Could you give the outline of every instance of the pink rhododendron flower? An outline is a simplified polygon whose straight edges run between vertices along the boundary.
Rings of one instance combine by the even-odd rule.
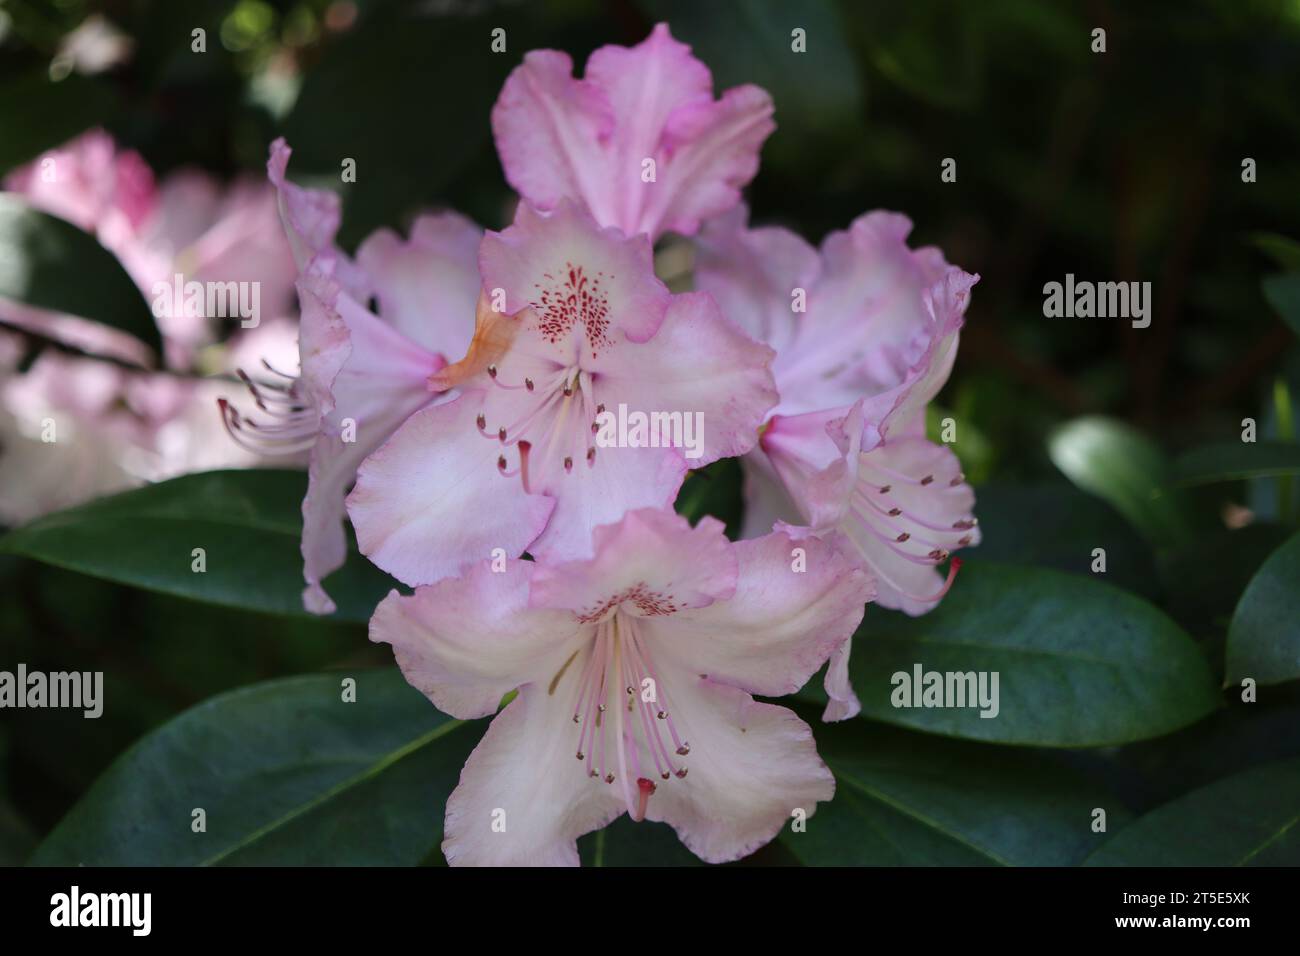
[[[233,436],[259,450],[310,451],[308,491],[303,503],[304,604],[314,613],[331,613],[335,606],[321,586],[322,579],[341,566],[345,558],[344,497],[360,463],[413,413],[434,401],[444,389],[430,383],[431,376],[447,367],[447,356],[463,355],[470,342],[479,284],[476,257],[482,230],[453,212],[419,217],[407,241],[383,228],[362,242],[354,262],[333,244],[340,218],[339,198],[330,192],[302,189],[284,178],[290,151],[281,139],[272,145],[267,172],[278,193],[282,220],[301,272],[297,285],[301,309],[301,376],[269,384],[249,383],[261,416],[248,417],[226,402],[222,410]],[[378,302],[378,315],[364,305],[372,295]]]
[[[616,226],[626,234],[648,233],[652,239],[669,230],[692,236],[703,220],[728,210],[740,200],[739,191],[757,172],[759,147],[774,128],[771,97],[753,84],[732,88],[715,101],[711,73],[661,22],[644,42],[631,48],[607,44],[590,55],[583,80],[574,77],[570,56],[555,50],[531,50],[507,80],[492,113],[492,125],[507,180],[527,200],[541,209],[551,209],[565,197],[583,202],[602,226]]]
[[[64,146],[44,154],[5,178],[5,189],[19,195],[33,207],[66,220],[95,236],[122,264],[149,303],[155,302],[158,283],[174,284],[178,273],[187,282],[258,282],[260,306],[270,318],[288,312],[295,271],[290,251],[277,227],[275,195],[266,184],[240,178],[225,188],[207,174],[194,170],[178,170],[156,184],[152,171],[135,151],[119,150],[107,132],[93,129]],[[148,358],[143,346],[130,336],[88,320],[0,299],[0,319],[94,352],[141,363]],[[168,310],[157,316],[169,367],[186,368],[192,363],[195,349],[214,340],[212,319]]]
[[[832,798],[835,780],[818,756],[808,726],[783,707],[753,701],[751,694],[779,696],[798,689],[855,629],[871,590],[869,577],[820,540],[806,541],[806,572],[792,571],[792,540],[784,533],[731,545],[717,520],[705,517],[696,528],[672,512],[646,509],[595,530],[593,558],[559,565],[514,560],[498,574],[487,559],[457,578],[384,599],[371,622],[371,640],[390,644],[407,679],[443,710],[464,720],[494,713],[506,692],[518,690],[468,760],[446,810],[444,852],[451,865],[577,864],[576,838],[621,816],[668,822],[694,853],[710,863],[737,859],[772,839],[793,811]]]
[[[479,256],[484,293],[502,298],[503,312],[482,323],[507,342],[494,359],[468,377],[456,399],[421,411],[363,463],[347,505],[363,554],[409,585],[430,583],[502,548],[512,557],[527,549],[540,558],[572,558],[590,554],[592,528],[618,520],[628,509],[670,506],[689,466],[682,447],[597,447],[597,416],[623,406],[648,414],[659,411],[701,415],[704,426],[695,467],[751,449],[758,425],[776,397],[768,367],[773,353],[726,322],[708,294],[672,295],[653,273],[649,238],[600,228],[583,208],[564,200],[548,215],[522,203],[511,228],[486,235]]]
[[[258,457],[217,438],[211,406],[224,387],[217,381],[135,370],[46,350],[21,374],[12,364],[0,370],[0,522],[17,523],[104,494],[198,470],[257,464]],[[295,271],[288,245],[278,233],[273,190],[241,180],[225,188],[203,173],[180,170],[159,183],[138,153],[118,149],[106,132],[93,130],[8,175],[4,186],[35,208],[64,219],[96,237],[118,259],[149,302],[155,282],[173,282],[177,273],[198,281],[255,281],[261,284],[261,302],[273,316],[233,337],[234,348],[253,347],[279,362],[277,312],[286,308]],[[147,348],[132,336],[92,321],[0,298],[0,320],[95,354],[141,364],[151,360]],[[168,369],[189,372],[198,347],[213,340],[213,327],[201,316],[161,314],[158,318]],[[211,368],[222,362],[217,354],[206,358]]]
[[[828,235],[819,253],[794,234],[781,228],[746,229],[743,208],[704,231],[699,244],[696,284],[714,294],[727,314],[778,351],[773,367],[781,398],[755,450],[746,457],[747,534],[759,533],[784,520],[846,543],[878,580],[878,603],[916,616],[932,608],[945,593],[959,562],[954,561],[946,581],[936,569],[957,549],[978,543],[973,494],[952,451],[925,438],[925,407],[946,381],[952,366],[974,276],[946,263],[937,248],[908,249],[905,241],[912,225],[904,216],[876,211],[857,218],[848,230]],[[833,661],[827,681],[829,720],[853,715],[859,707],[847,680],[848,645]]]

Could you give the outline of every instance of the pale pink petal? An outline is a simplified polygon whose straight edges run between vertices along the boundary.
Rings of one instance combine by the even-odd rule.
[[[628,510],[644,508],[669,508],[676,497],[690,465],[675,449],[651,448],[608,447],[599,449],[590,463],[583,458],[577,458],[571,471],[551,468],[552,479],[545,484],[545,492],[555,499],[555,510],[547,527],[529,549],[536,557],[553,561],[586,557],[592,553],[592,534],[597,527],[619,521]]]
[[[622,405],[642,413],[665,412],[689,415],[702,424],[702,438],[697,447],[682,450],[694,467],[749,451],[758,440],[758,428],[778,398],[770,372],[773,350],[750,339],[722,317],[713,298],[706,293],[690,293],[674,296],[657,334],[638,349],[611,349],[592,363],[603,401],[612,414]]]
[[[378,607],[370,623],[370,640],[392,645],[395,658],[408,682],[427,696],[441,710],[463,720],[495,713],[504,695],[529,681],[545,687],[589,638],[570,612],[528,608],[529,583],[535,564],[524,560],[512,560],[500,566],[489,560],[470,566],[463,576],[419,588],[409,597],[393,591]],[[557,734],[565,729],[561,722],[550,729]]]
[[[771,97],[755,86],[738,87],[713,100],[711,74],[686,46],[673,39],[666,24],[659,24],[645,41],[634,47],[604,46],[591,55],[584,80],[573,78],[570,58],[554,51],[533,51],[508,78],[492,114],[493,129],[507,179],[530,203],[549,209],[565,197],[583,202],[601,224],[656,237],[668,229],[692,235],[704,218],[722,213],[739,201],[739,191],[757,172],[759,147],[773,129]]]
[[[852,644],[851,639],[841,645],[831,654],[824,682],[824,688],[829,699],[821,717],[824,722],[836,722],[849,719],[858,715],[861,710],[861,703],[852,688],[849,675],[849,663]]]
[[[864,409],[866,420],[874,425],[875,433],[880,440],[923,419],[923,409],[938,393],[946,382],[956,357],[960,332],[969,298],[969,290],[980,278],[952,266],[932,287],[925,289],[922,295],[923,306],[931,318],[925,347],[895,387],[876,394],[866,401]],[[866,439],[867,447],[873,443]]]
[[[447,802],[442,849],[450,866],[578,866],[577,837],[613,822],[625,809],[618,789],[588,776],[581,763],[574,760],[573,741],[563,730],[572,727],[571,699],[579,661],[575,661],[554,693],[548,693],[548,686],[531,682],[520,687],[518,696],[495,718],[463,769],[459,784]]]
[[[746,539],[759,537],[771,531],[777,521],[798,523],[800,519],[795,504],[774,471],[766,455],[761,448],[756,448],[742,457],[743,477],[744,515],[740,538]]]
[[[625,339],[642,343],[658,330],[671,295],[654,274],[651,246],[644,235],[628,238],[615,229],[601,228],[579,205],[562,201],[552,213],[541,214],[524,202],[519,205],[514,224],[500,233],[487,232],[479,256],[483,288],[489,296],[504,293],[504,313],[512,314],[530,307],[537,333],[550,347],[555,361],[571,365],[581,357],[619,347]]]
[[[777,533],[731,546],[739,567],[735,594],[728,600],[681,610],[670,617],[647,619],[642,627],[657,658],[683,670],[709,674],[709,678],[763,696],[780,696],[797,691],[854,632],[874,591],[871,577],[826,542],[810,536],[797,541],[787,534]]]
[[[441,357],[428,353],[357,304],[330,279],[307,274],[298,284],[302,313],[300,337],[304,385],[316,403],[318,435],[310,457],[308,490],[302,505],[304,527],[301,548],[304,560],[305,606],[314,613],[331,613],[335,606],[321,586],[323,578],[341,566],[345,558],[344,497],[363,458],[383,443],[404,420],[434,399],[427,384],[428,377],[444,365]]]
[[[581,201],[604,225],[617,225],[617,199],[607,179],[607,158],[599,144],[607,140],[616,122],[606,95],[592,83],[572,78],[573,61],[566,54],[551,50],[528,51],[522,64],[510,74],[493,109],[490,120],[506,178],[512,187],[530,202],[542,209],[554,208],[564,197]]]
[[[663,133],[662,175],[645,189],[647,197],[638,228],[653,235],[669,231],[693,236],[704,220],[723,213],[741,200],[740,190],[758,173],[760,147],[775,128],[772,99],[766,91],[749,83],[726,91],[719,101],[686,105],[674,113]]]
[[[585,620],[600,621],[616,610],[638,617],[673,616],[685,608],[702,608],[731,597],[736,585],[736,560],[723,532],[723,524],[707,516],[694,528],[682,517],[667,509],[643,509],[628,512],[619,523],[596,527],[591,546],[595,556],[589,560],[540,564],[533,578],[531,606],[541,608],[565,608],[576,612]]]
[[[742,202],[727,214],[720,216],[703,229],[696,243],[695,288],[713,295],[725,316],[756,340],[772,347],[777,354],[773,370],[778,379],[789,347],[806,312],[798,311],[797,291],[802,289],[805,309],[808,292],[815,287],[821,267],[817,252],[801,237],[787,229],[775,227],[747,229],[748,209]]]
[[[741,858],[770,841],[801,810],[812,817],[817,802],[831,800],[835,791],[835,779],[818,755],[810,728],[787,708],[756,702],[746,692],[691,673],[678,673],[664,682],[674,693],[669,703],[675,720],[689,736],[692,757],[687,778],[665,782],[648,801],[647,818],[669,823],[690,850],[706,862],[719,863]]]
[[[392,230],[382,229],[369,236],[357,250],[356,263],[371,278],[380,316],[426,349],[455,360],[466,352],[473,334],[476,302],[479,294],[478,252],[483,230],[460,214],[448,212],[417,217],[408,240],[404,241]]]
[[[893,440],[858,456],[854,503],[839,528],[851,539],[878,580],[877,603],[915,616],[931,610],[945,591],[944,579],[935,566],[960,548],[979,544],[979,531],[973,516],[974,492],[964,481],[957,458],[949,448],[917,437]]]
[[[523,493],[518,481],[502,477],[498,470],[499,443],[479,432],[476,419],[483,397],[478,390],[468,390],[452,401],[417,412],[359,467],[355,490],[348,496],[348,512],[354,524],[361,551],[382,568],[410,585],[427,584],[458,573],[465,564],[488,558],[499,548],[511,559],[522,553],[544,528],[555,502],[547,496]]]

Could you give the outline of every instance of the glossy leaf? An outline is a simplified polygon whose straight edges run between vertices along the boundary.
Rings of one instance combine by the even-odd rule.
[[[851,675],[865,717],[945,735],[1002,743],[1068,747],[1104,746],[1159,736],[1199,720],[1220,705],[1214,678],[1201,650],[1170,618],[1142,599],[1101,582],[1036,568],[970,561],[961,571],[952,589],[936,610],[915,619],[870,605],[852,646]],[[897,706],[893,703],[924,704],[925,672],[984,675],[988,700],[993,701],[993,673],[997,674],[996,708],[979,706],[972,695],[960,706]],[[913,681],[918,664],[923,674],[921,687]],[[958,704],[955,678],[949,704]],[[903,698],[903,674],[912,697]]]
[[[1300,678],[1300,534],[1296,534],[1273,553],[1256,573],[1243,594],[1234,614],[1228,635],[1226,673],[1227,683],[1234,684],[1249,676],[1261,684],[1272,684]]]
[[[0,539],[0,550],[125,584],[215,604],[277,614],[303,615],[300,551],[301,505],[307,478],[302,472],[282,470],[248,470],[198,473],[130,491],[40,518]],[[326,587],[338,606],[337,619],[365,621],[394,583],[353,550],[345,567],[326,580]],[[196,549],[201,549],[205,571],[195,572]]]
[[[1089,866],[1300,866],[1300,758],[1263,765],[1202,787],[1149,813],[1119,831],[1085,862]]]
[[[42,865],[311,865],[315,864],[414,865],[436,851],[441,841],[442,809],[482,728],[445,717],[394,670],[286,678],[245,687],[203,702],[147,736],[116,760],[39,847],[31,862]],[[356,702],[344,702],[341,683],[346,676],[356,679]],[[193,830],[195,808],[204,810],[206,832]]]
[[[16,196],[0,194],[0,295],[26,304],[93,320],[135,336],[158,352],[161,348],[161,338],[149,305],[116,258],[93,237],[64,220],[33,209]]]

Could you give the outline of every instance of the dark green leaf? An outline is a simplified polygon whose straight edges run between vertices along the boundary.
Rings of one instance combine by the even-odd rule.
[[[1273,684],[1300,678],[1300,533],[1294,535],[1267,559],[1246,588],[1237,607],[1230,626],[1227,647],[1226,677],[1229,684],[1239,683],[1243,678],[1251,677],[1259,684]]]
[[[1144,816],[1121,830],[1086,861],[1089,866],[1300,866],[1300,758],[1253,768],[1192,792]]]
[[[671,827],[664,823],[648,821],[634,822],[625,813],[608,827],[581,837],[578,842],[581,865],[603,867],[648,866],[699,866],[704,864],[682,844]]]
[[[1064,482],[1052,484],[1017,484],[997,482],[976,487],[976,511],[983,537],[977,551],[971,552],[976,560],[1044,567],[1092,576],[1093,550],[1101,547],[1106,553],[1106,582],[1153,597],[1157,572],[1148,545],[1112,507]]]
[[[0,550],[117,582],[215,604],[277,614],[303,615],[300,542],[302,501],[307,479],[302,472],[283,470],[212,471],[186,476],[101,499],[41,518],[0,538]],[[365,621],[394,583],[352,550],[344,567],[326,580],[325,587],[338,606],[336,619]],[[194,572],[195,548],[204,548],[205,572]]]
[[[1106,809],[1108,822],[1123,824],[1129,813],[1114,797],[1049,757],[981,744],[959,743],[851,720],[843,724],[815,725],[819,751],[837,777],[837,792],[831,803],[819,805],[801,833],[786,825],[780,839],[806,865],[1073,865],[1081,860],[1105,838],[1091,831],[1093,809]]]
[[[1192,526],[1186,503],[1179,494],[1164,487],[1168,466],[1159,448],[1148,438],[1124,423],[1097,416],[1077,419],[1058,429],[1050,436],[1048,448],[1053,463],[1078,487],[1107,501],[1153,542],[1159,544],[1178,543],[1190,539]]]
[[[116,258],[91,236],[62,219],[34,210],[16,196],[0,194],[0,295],[28,304],[100,322],[139,338],[157,352],[161,352],[161,338],[149,305]]]
[[[288,678],[245,687],[200,704],[141,740],[116,761],[39,847],[31,862],[42,865],[414,865],[438,850],[444,804],[482,728],[443,716],[394,670]],[[356,702],[342,701],[342,678],[356,677]],[[192,831],[194,809],[206,811],[206,833]]]
[[[1220,704],[1214,678],[1199,648],[1175,623],[1146,601],[1102,582],[1042,569],[971,561],[962,569],[954,586],[936,610],[916,619],[870,605],[852,646],[851,677],[866,717],[945,735],[1010,744],[1071,747],[1110,745],[1162,735],[1202,718]],[[895,707],[891,701],[902,689],[894,674],[913,676],[916,664],[925,672],[997,672],[999,707],[997,717],[981,718],[979,706],[949,707]],[[915,704],[921,688],[911,687]]]
[[[1171,471],[1172,480],[1178,485],[1194,485],[1300,473],[1300,444],[1280,442],[1252,442],[1230,441],[1189,450],[1177,459]]]

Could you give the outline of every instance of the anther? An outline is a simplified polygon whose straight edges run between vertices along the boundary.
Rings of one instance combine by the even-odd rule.
[[[499,428],[498,435],[499,440],[503,443],[506,441],[507,435],[507,429],[503,426]]]
[[[486,426],[486,418],[484,413],[479,413],[476,420],[479,430],[485,430]]]
[[[973,528],[977,525],[977,520],[973,518],[968,519],[962,519],[954,522],[952,527],[957,530],[969,530]]]
[[[688,772],[687,768],[683,768],[675,771],[675,775],[680,779],[686,777]]]
[[[604,779],[607,784],[612,784],[615,779],[615,775],[610,771]]]
[[[878,489],[880,494],[888,494],[891,490],[892,486],[887,484],[883,486]]]
[[[888,515],[892,517],[897,517],[902,513],[900,508],[895,507],[889,510]]]
[[[963,473],[959,473],[949,481],[949,486],[954,487],[959,485],[963,482],[965,477]]]
[[[497,368],[495,364],[489,364],[486,370],[491,378],[495,379],[497,375]]]
[[[681,746],[677,748],[676,753],[681,756],[685,756],[689,754],[690,750],[689,743],[683,742]]]
[[[926,486],[930,484],[934,481],[934,477],[931,473],[921,479],[920,484]]]
[[[564,460],[564,468],[566,472],[572,472],[573,462],[572,457],[566,456]]]
[[[664,721],[667,717],[667,712],[663,710],[659,710],[657,714],[657,718]]]
[[[525,378],[525,386],[528,391],[533,391],[535,386],[533,381],[529,378]]]
[[[911,536],[908,532],[902,532],[895,538],[896,542],[901,543],[905,542],[909,540]]]

